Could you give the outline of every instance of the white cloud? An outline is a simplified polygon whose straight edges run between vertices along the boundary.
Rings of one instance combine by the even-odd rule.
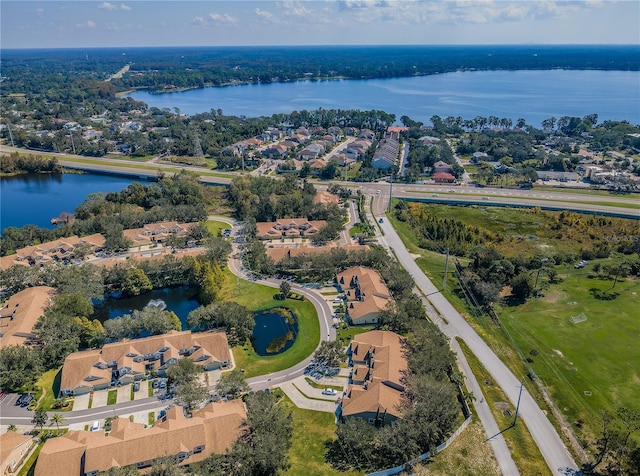
[[[78,29],[90,29],[95,28],[96,25],[94,21],[88,20],[87,22],[83,23],[79,23],[74,26]]]
[[[35,11],[36,14],[40,16],[44,14],[45,10],[42,8],[37,8]]]
[[[261,8],[256,8],[255,11],[256,16],[257,16],[264,21],[268,23],[275,23],[277,22],[277,18],[271,12],[264,10],[259,9]]]
[[[237,24],[237,18],[225,13],[226,14],[213,13],[209,13],[208,17],[212,21],[214,25],[219,26],[223,26],[227,25],[236,26]]]
[[[192,20],[192,24],[197,25],[203,25],[204,23],[204,18],[201,16],[195,16]]]
[[[283,14],[287,16],[305,17],[313,13],[312,11],[305,7],[300,1],[290,0],[285,0],[277,3],[278,8],[281,9]]]
[[[131,10],[131,7],[123,3],[119,5],[108,2],[105,1],[99,5],[98,4],[98,8],[110,11],[120,10],[129,11]]]

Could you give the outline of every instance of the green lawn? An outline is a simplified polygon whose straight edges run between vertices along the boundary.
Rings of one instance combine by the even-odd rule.
[[[327,449],[326,444],[335,438],[335,416],[330,413],[299,409],[285,396],[280,404],[285,405],[292,411],[294,429],[292,439],[292,446],[289,452],[290,467],[284,475],[291,476],[303,475],[308,476],[358,476],[364,474],[357,472],[342,472],[335,470],[325,462],[324,455]]]
[[[613,282],[587,277],[589,267],[576,271],[556,268],[565,280],[545,291],[539,299],[532,299],[517,307],[504,307],[499,312],[502,322],[527,357],[532,359],[531,367],[546,385],[556,403],[583,441],[593,437],[598,428],[603,409],[614,414],[617,406],[625,406],[640,411],[638,396],[640,376],[640,348],[637,344],[640,327],[638,312],[640,281],[618,281],[615,290],[621,294],[613,301],[597,300],[590,294],[589,288],[610,289]],[[585,313],[587,321],[576,324],[570,323],[570,317]]]
[[[113,389],[108,391],[107,405],[112,405],[117,403],[117,389]]]
[[[313,305],[308,301],[299,301],[290,299],[282,300],[277,299],[279,292],[277,288],[273,288],[237,278],[227,271],[225,286],[223,292],[229,300],[235,301],[253,311],[258,311],[274,307],[281,306],[294,310],[298,319],[298,334],[294,343],[291,348],[279,355],[265,357],[257,355],[255,351],[249,342],[242,346],[233,347],[233,352],[237,368],[245,369],[245,377],[251,377],[270,373],[289,368],[312,354],[320,341],[320,329],[317,314]]]
[[[209,232],[211,232],[215,237],[220,236],[222,230],[226,229],[231,228],[229,224],[220,221],[208,220],[205,224]]]
[[[61,369],[52,369],[42,374],[36,384],[38,388],[36,395],[36,399],[43,395],[39,402],[38,407],[47,411],[51,411],[51,406],[56,398],[60,390],[61,373]],[[72,405],[68,405],[67,407],[54,410],[57,412],[71,411]]]

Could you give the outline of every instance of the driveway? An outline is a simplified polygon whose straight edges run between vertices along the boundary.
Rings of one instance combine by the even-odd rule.
[[[103,407],[107,405],[108,395],[108,390],[100,390],[94,392],[93,395],[92,405],[92,409],[95,408]]]
[[[120,403],[123,402],[132,400],[131,399],[131,385],[124,385],[126,386],[118,387],[117,390],[117,399],[116,401]]]
[[[73,406],[72,410],[83,410],[88,409],[89,399],[90,399],[90,395],[88,392],[87,394],[75,396],[73,400]]]

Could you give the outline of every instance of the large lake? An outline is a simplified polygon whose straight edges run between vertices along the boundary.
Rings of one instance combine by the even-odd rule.
[[[224,114],[249,117],[270,116],[275,113],[289,113],[295,110],[336,109],[382,110],[394,114],[398,120],[404,115],[427,124],[433,115],[458,116],[469,119],[479,116],[494,116],[510,118],[514,121],[520,118],[537,127],[548,117],[579,116],[597,113],[600,120],[626,120],[634,124],[640,123],[640,72],[610,71],[553,70],[549,71],[497,71],[463,72],[407,78],[359,80],[312,81],[205,88],[173,93],[151,94],[145,91],[134,92],[130,96],[159,108],[179,108],[180,112],[191,115],[221,108]]]
[[[53,228],[50,221],[64,212],[74,213],[76,207],[82,203],[89,194],[100,192],[113,192],[122,190],[135,181],[130,178],[95,174],[25,174],[11,177],[0,177],[0,231],[10,226],[19,227],[29,224],[33,224],[43,228]]]

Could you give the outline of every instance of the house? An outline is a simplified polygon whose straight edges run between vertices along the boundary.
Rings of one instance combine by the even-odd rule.
[[[123,231],[124,236],[130,239],[135,246],[146,245],[153,243],[163,243],[170,236],[182,237],[187,236],[191,227],[197,224],[197,222],[189,223],[180,223],[173,221],[162,222],[147,224],[142,227],[144,228],[128,229]]]
[[[390,293],[384,281],[378,272],[373,269],[360,266],[356,266],[347,269],[337,275],[337,280],[340,293],[345,294],[347,301],[346,306],[347,316],[352,325],[367,324],[377,324],[380,320],[380,313],[392,300]]]
[[[98,233],[83,237],[74,236],[63,238],[53,241],[27,247],[17,250],[15,254],[10,255],[0,258],[0,269],[4,270],[9,268],[14,265],[31,266],[42,266],[49,263],[72,259],[76,257],[75,250],[78,246],[87,246],[91,252],[95,252],[100,251],[105,242],[105,238],[101,234]]]
[[[38,286],[28,288],[13,295],[9,299],[0,310],[0,349],[12,345],[25,345],[30,343],[35,337],[32,332],[34,326],[38,320],[44,313],[45,309],[51,304],[51,300],[55,293],[55,289],[47,286]]]
[[[433,174],[433,181],[436,183],[455,183],[456,179],[454,176],[445,172],[440,172]]]
[[[326,221],[322,220],[308,220],[304,218],[288,218],[278,220],[274,222],[260,222],[256,223],[257,232],[256,237],[263,240],[274,239],[287,238],[306,237],[313,236],[318,233],[320,229],[326,225]]]
[[[472,163],[477,163],[488,160],[489,157],[487,153],[477,151],[473,153],[471,158],[470,161]]]
[[[69,476],[94,476],[100,472],[107,471],[111,468],[132,466],[139,470],[150,467],[156,459],[168,455],[176,455],[180,465],[188,465],[202,461],[213,453],[223,453],[228,450],[243,432],[247,416],[246,409],[241,399],[211,403],[196,412],[188,419],[180,406],[173,406],[167,410],[166,418],[158,421],[150,428],[145,428],[144,424],[131,422],[126,418],[117,418],[112,424],[111,433],[72,430],[61,436],[48,439],[42,448],[35,469],[35,476],[50,476],[54,474]]]
[[[441,142],[440,138],[431,136],[423,136],[418,139],[422,144],[428,146],[437,145]]]
[[[438,172],[433,175],[433,179],[435,183],[446,184],[451,183],[455,183],[456,179],[452,174],[443,172]]]
[[[271,247],[266,249],[266,254],[277,264],[288,258],[293,258],[306,255],[311,255],[325,253],[329,252],[333,249],[339,248],[348,252],[370,249],[368,245],[356,245],[358,244],[340,246],[333,242],[324,245],[320,246],[311,246],[304,243],[297,246],[285,246]]]
[[[375,330],[355,336],[347,350],[349,358],[349,365],[352,369],[349,385],[338,409],[339,418],[343,421],[349,418],[360,418],[377,427],[386,425],[402,416],[401,404],[403,392],[405,388],[402,379],[408,368],[403,345],[403,338],[399,335],[389,331]]]
[[[378,143],[372,159],[372,167],[379,169],[386,170],[390,168],[394,165],[398,158],[400,146],[395,133],[387,133],[383,139]]]
[[[453,169],[453,166],[449,164],[442,161],[439,161],[434,164],[433,168],[433,172],[436,173],[440,172],[451,173]]]
[[[320,204],[324,205],[329,204],[338,204],[341,202],[340,198],[336,195],[327,191],[321,191],[317,192],[313,199],[313,204]]]
[[[30,453],[31,448],[36,444],[37,440],[30,435],[26,435],[19,433],[10,431],[0,435],[0,474],[5,475],[16,474],[24,461]]]
[[[231,355],[225,333],[216,331],[197,333],[172,331],[166,334],[106,344],[103,348],[72,353],[65,360],[62,370],[60,390],[63,395],[77,395],[107,388],[113,384],[129,384],[143,379],[147,372],[154,371],[160,375],[164,375],[168,366],[183,358],[189,358],[208,371],[228,366],[231,360]]]

